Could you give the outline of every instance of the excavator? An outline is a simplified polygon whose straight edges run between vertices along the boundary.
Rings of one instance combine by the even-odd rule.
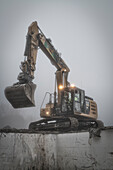
[[[26,41],[26,45],[24,55],[25,57],[23,63],[22,61],[20,67],[21,71],[18,76],[18,82],[12,85],[5,88],[5,95],[7,99],[14,108],[20,108],[31,107],[35,106],[34,95],[36,87],[36,84],[33,83],[36,62],[38,49],[40,48],[48,58],[52,64],[56,67],[55,78],[55,88],[54,93],[46,93],[44,98],[43,103],[47,95],[49,95],[49,100],[45,107],[41,107],[40,112],[41,120],[36,121],[29,124],[29,129],[37,131],[44,130],[51,130],[49,131],[56,130],[61,130],[59,131],[65,130],[67,131],[80,129],[84,129],[92,127],[99,128],[103,127],[103,122],[97,119],[98,115],[97,110],[97,105],[93,98],[89,97],[85,95],[85,91],[68,82],[68,73],[71,71],[53,45],[50,39],[46,38],[46,37],[39,27],[36,21],[28,27],[28,31]]]

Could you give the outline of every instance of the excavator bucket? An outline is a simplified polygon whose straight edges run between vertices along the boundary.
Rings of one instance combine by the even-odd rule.
[[[6,87],[5,91],[5,95],[7,99],[14,108],[18,108],[31,107],[35,106],[34,96],[35,88],[36,90],[36,85],[33,83],[29,83],[31,84],[17,84],[12,86]]]

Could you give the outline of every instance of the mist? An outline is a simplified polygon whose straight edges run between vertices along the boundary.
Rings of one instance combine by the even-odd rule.
[[[40,49],[38,51],[34,83],[38,85],[35,94],[35,99],[36,107],[32,108],[18,109],[14,109],[7,100],[4,95],[4,88],[17,82],[17,77],[20,71],[19,66],[24,59],[24,51],[28,27],[33,21],[37,21],[39,26],[46,36],[46,37],[51,38],[52,42],[55,47],[62,55],[62,57],[70,69],[69,78],[69,82],[74,83],[78,87],[85,90],[87,96],[92,97],[96,102],[98,106],[98,119],[102,120],[105,125],[113,125],[113,104],[112,97],[113,93],[112,89],[113,85],[113,75],[112,77],[113,69],[113,1],[111,0],[72,0],[68,1],[64,0],[60,0],[56,1],[52,0],[28,0],[30,1],[24,0],[0,0],[0,71],[0,128],[10,124],[11,127],[22,128],[26,128],[31,121],[39,120],[40,116],[40,107],[46,91],[53,92],[54,90],[54,74],[56,69]]]

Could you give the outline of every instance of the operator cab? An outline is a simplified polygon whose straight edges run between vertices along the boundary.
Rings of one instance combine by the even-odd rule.
[[[50,96],[49,103],[46,104],[46,107],[41,108],[40,116],[44,118],[48,118],[56,116],[74,116],[78,118],[92,118],[96,119],[97,117],[97,106],[95,102],[92,98],[85,96],[85,91],[76,87],[73,87],[69,86],[71,87],[66,87],[61,89],[60,92],[60,103],[59,105],[57,101],[56,103],[51,100],[52,95],[49,93]]]
[[[90,112],[90,103],[89,99],[85,97],[85,91],[76,87],[68,87],[64,88],[61,92],[61,112],[64,114],[74,114],[75,112],[80,114],[81,113],[89,114]],[[94,99],[89,98],[92,100]]]

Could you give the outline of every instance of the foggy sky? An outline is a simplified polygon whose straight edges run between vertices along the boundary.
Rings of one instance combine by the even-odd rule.
[[[53,92],[54,88],[54,74],[56,70],[41,50],[38,51],[37,62],[36,66],[35,79],[34,81],[37,85],[35,96],[36,108],[15,109],[9,104],[4,95],[4,91],[5,87],[17,82],[17,77],[20,71],[19,66],[24,59],[24,51],[28,26],[34,21],[38,22],[39,26],[47,37],[51,38],[52,42],[57,50],[62,53],[62,57],[71,70],[69,74],[69,81],[79,87],[85,90],[87,96],[93,97],[97,104],[99,117],[106,125],[113,125],[113,94],[112,90],[113,84],[113,44],[113,0],[56,0],[10,0],[0,0],[0,127],[3,127],[7,125],[14,127],[27,127],[30,121],[40,119],[40,108],[45,92],[48,91]]]

